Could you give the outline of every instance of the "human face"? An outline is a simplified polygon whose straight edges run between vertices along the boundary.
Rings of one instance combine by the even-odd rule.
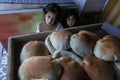
[[[52,13],[53,12],[48,11],[45,16],[45,20],[47,25],[53,25],[55,22],[56,18],[56,14]]]
[[[73,15],[67,18],[67,25],[70,27],[74,26],[75,22],[75,19]]]

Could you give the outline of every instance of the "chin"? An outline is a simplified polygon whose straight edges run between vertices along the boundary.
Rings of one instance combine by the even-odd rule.
[[[52,24],[46,24],[50,26],[50,25],[54,25]]]
[[[70,25],[69,27],[74,27]]]
[[[47,24],[49,26],[52,24]]]

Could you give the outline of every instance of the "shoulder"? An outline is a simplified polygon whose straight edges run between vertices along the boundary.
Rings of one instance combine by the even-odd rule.
[[[39,33],[40,32],[39,27],[40,24],[38,24],[36,29],[36,33]]]
[[[57,25],[56,30],[64,29],[63,28],[63,27],[61,23],[59,22]]]
[[[37,32],[41,32],[45,30],[45,26],[47,25],[43,22],[39,24],[38,24],[36,32],[39,33]]]

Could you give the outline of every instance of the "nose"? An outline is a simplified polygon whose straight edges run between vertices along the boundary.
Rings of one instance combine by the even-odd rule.
[[[70,24],[72,24],[72,20],[70,20]]]
[[[53,23],[52,22],[52,19],[49,19],[49,24]]]
[[[74,23],[76,21],[73,19],[72,18],[71,23]]]
[[[73,21],[71,20],[69,22],[72,26]]]

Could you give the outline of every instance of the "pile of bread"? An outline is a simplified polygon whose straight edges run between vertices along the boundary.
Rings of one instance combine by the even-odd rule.
[[[21,64],[18,71],[18,75],[20,80],[120,80],[120,39],[119,39],[116,37],[111,35],[107,35],[102,38],[99,38],[96,34],[89,31],[83,30],[79,31],[78,33],[74,33],[74,34],[66,30],[58,30],[53,32],[46,37],[45,42],[41,41],[31,41],[25,44],[22,49],[21,51],[20,58]]]

